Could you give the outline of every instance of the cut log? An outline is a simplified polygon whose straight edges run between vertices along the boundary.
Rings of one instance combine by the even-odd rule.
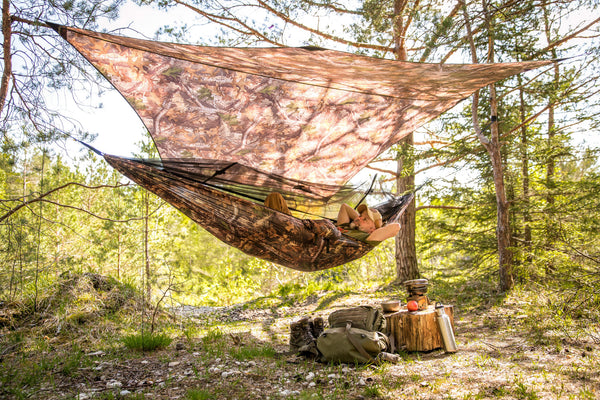
[[[442,340],[438,328],[434,306],[430,305],[426,310],[410,312],[406,308],[394,313],[384,314],[387,324],[387,333],[396,350],[417,351],[429,351],[442,348]],[[449,317],[454,330],[453,305],[445,305],[445,312]]]

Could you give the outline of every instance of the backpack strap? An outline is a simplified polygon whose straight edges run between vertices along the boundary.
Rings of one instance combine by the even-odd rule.
[[[346,325],[345,332],[346,336],[351,344],[352,344],[361,355],[370,361],[373,361],[373,357],[368,353],[356,338],[351,335],[350,332],[351,324],[349,321]]]

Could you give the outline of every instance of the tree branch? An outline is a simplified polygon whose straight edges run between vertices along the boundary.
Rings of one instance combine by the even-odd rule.
[[[362,11],[354,10],[349,10],[345,8],[342,8],[336,5],[332,4],[319,3],[314,1],[306,0],[304,0],[304,3],[320,8],[329,9],[335,12],[342,14],[364,15]]]
[[[535,58],[560,45],[576,37],[581,33],[587,30],[596,24],[600,23],[600,17],[599,17],[582,28],[550,44],[544,48],[535,53],[531,57],[531,59],[535,59]]]
[[[286,15],[278,11],[271,7],[262,0],[257,0],[260,5],[267,10],[281,19],[285,22],[319,36],[328,40],[358,48],[366,48],[386,52],[390,52],[394,50],[390,47],[371,44],[354,42],[328,34],[301,24],[291,19]]]
[[[483,135],[483,132],[479,123],[479,119],[477,113],[478,108],[479,104],[479,89],[473,95],[472,108],[472,120],[475,132],[484,147],[488,149],[491,143],[489,139]],[[465,21],[465,25],[467,30],[467,36],[471,53],[472,59],[473,64],[478,64],[477,53],[472,32],[470,20],[465,1],[461,0],[463,8],[463,13]]]
[[[451,21],[456,15],[462,7],[462,2],[463,1],[459,0],[454,7],[450,12],[437,26],[435,31],[431,37],[428,41],[426,45],[426,49],[421,56],[419,62],[425,62],[429,56],[433,48],[437,41],[445,31],[446,22]]]
[[[203,16],[212,22],[216,23],[243,35],[253,35],[266,42],[274,45],[280,47],[284,47],[284,44],[275,41],[267,37],[258,31],[244,23],[240,20],[238,18],[221,16],[208,13],[200,9],[180,0],[174,0],[176,3],[188,8],[193,11]],[[223,22],[224,21],[229,21],[234,22],[239,24],[243,27],[249,31],[246,32],[241,30],[230,24]]]
[[[445,165],[451,164],[467,156],[465,155],[460,155],[451,159],[439,162],[422,168],[416,171],[415,172],[415,176],[416,175],[425,171],[431,169],[442,166],[447,166]]]
[[[20,17],[15,15],[11,15],[10,18],[11,22],[13,21],[25,23],[31,25],[38,26],[49,27],[51,26],[43,22],[38,21],[34,21],[23,18]]]
[[[560,104],[563,99],[570,94],[574,92],[579,88],[583,86],[583,84],[579,87],[573,87],[569,90],[565,90],[560,96],[557,96],[557,99],[543,107],[543,108],[509,131],[505,133],[501,136],[503,138],[515,132],[536,119],[543,113],[549,109],[556,106]]]
[[[27,203],[28,208],[32,203],[39,202],[49,203],[50,204],[65,208],[81,211],[100,220],[113,222],[120,223],[124,223],[132,221],[141,220],[145,217],[133,217],[128,219],[122,220],[116,220],[109,218],[100,216],[89,211],[81,208],[69,205],[59,203],[51,200],[45,199],[41,199],[37,198]],[[0,223],[4,218],[3,216],[0,220]]]
[[[8,211],[7,213],[0,217],[0,223],[18,211],[22,208],[30,205],[37,202],[44,201],[60,205],[69,208],[74,208],[76,207],[71,207],[45,200],[45,196],[46,197],[69,186],[73,185],[89,189],[112,188],[116,188],[128,186],[130,184],[108,185],[88,186],[80,183],[74,182],[70,182],[68,183],[50,190],[43,194],[35,198],[28,201],[25,201],[17,206]],[[10,200],[3,200],[3,202],[12,201],[17,201],[14,199]],[[98,218],[102,219],[101,217]]]
[[[374,167],[370,165],[367,165],[366,167],[371,170],[383,173],[392,175],[393,176],[397,176],[397,173],[394,171],[387,170]]]

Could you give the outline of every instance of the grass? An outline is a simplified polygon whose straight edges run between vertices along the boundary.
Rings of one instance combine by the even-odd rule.
[[[84,359],[81,351],[77,347],[59,353],[47,352],[40,354],[33,352],[29,354],[23,354],[21,358],[4,360],[0,366],[0,370],[5,372],[0,374],[0,398],[4,390],[10,396],[18,399],[31,397],[27,389],[41,386],[42,384],[46,385],[53,386],[56,380],[62,379],[62,377],[71,378],[75,378],[79,376],[80,369],[90,365],[88,360]]]
[[[202,389],[191,389],[187,391],[185,398],[188,400],[211,400],[216,398],[215,394],[210,391]]]
[[[271,345],[258,346],[260,347],[254,346],[243,346],[237,349],[233,349],[230,353],[233,358],[240,361],[249,360],[261,357],[268,358],[272,358],[276,355],[276,351]]]
[[[176,396],[187,399],[235,398],[241,399],[282,398],[285,389],[292,391],[291,399],[344,399],[441,398],[446,399],[511,398],[529,400],[546,398],[567,399],[594,399],[599,393],[600,349],[586,333],[597,318],[595,312],[570,314],[569,309],[560,306],[557,292],[522,285],[506,296],[482,296],[466,301],[466,311],[457,303],[457,334],[461,339],[459,352],[449,357],[439,353],[419,353],[401,352],[402,360],[398,365],[348,366],[322,364],[307,360],[296,362],[281,354],[287,350],[288,323],[299,316],[293,307],[318,313],[327,312],[362,296],[365,301],[376,301],[387,293],[334,284],[329,287],[320,283],[306,287],[290,285],[275,290],[274,294],[248,304],[247,310],[264,309],[265,321],[242,321],[228,318],[228,312],[238,311],[243,305],[224,310],[218,317],[176,320],[162,318],[156,324],[161,333],[135,332],[140,316],[133,306],[135,299],[122,298],[122,306],[107,312],[100,302],[91,305],[97,296],[107,297],[107,292],[97,293],[81,283],[78,290],[90,290],[89,294],[63,290],[67,297],[45,300],[46,320],[39,314],[25,312],[22,323],[0,333],[0,398],[71,398],[91,387],[102,388],[93,399],[168,399]],[[466,289],[453,299],[478,296],[476,288],[484,290],[486,284],[457,279]],[[121,397],[119,388],[107,390],[105,381],[118,375],[133,393]],[[57,332],[58,314],[66,324],[67,316],[81,310],[92,310],[85,318],[71,317],[68,322],[70,329]],[[438,296],[452,298],[451,285],[438,284],[433,292]],[[494,339],[502,342],[506,339],[516,339],[527,346],[525,350],[497,344]],[[559,308],[570,317],[561,325],[556,313]],[[104,356],[87,356],[98,350],[104,350]],[[309,296],[315,296],[315,301],[306,306]],[[486,381],[491,375],[498,378],[492,382]],[[310,380],[306,378],[309,373],[315,374]],[[559,364],[568,355],[567,363]],[[544,360],[550,354],[552,362]],[[173,342],[184,347],[177,349]]]
[[[167,334],[159,333],[144,332],[142,333],[136,333],[124,336],[122,339],[123,344],[129,349],[139,351],[152,351],[165,348],[173,341]]]
[[[88,358],[84,358],[81,350],[76,347],[66,355],[58,368],[58,372],[66,376],[73,377],[77,375],[79,368],[83,368],[92,365]]]
[[[379,386],[375,385],[370,387],[365,388],[364,392],[363,393],[364,397],[369,398],[378,398],[381,396],[381,392],[379,388]]]

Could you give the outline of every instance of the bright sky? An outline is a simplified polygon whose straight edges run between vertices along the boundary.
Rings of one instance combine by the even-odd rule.
[[[110,89],[100,96],[96,95],[84,103],[92,105],[84,109],[71,100],[69,95],[57,93],[57,100],[61,109],[80,124],[82,129],[98,135],[96,140],[90,144],[105,153],[122,156],[131,156],[135,152],[139,151],[138,143],[145,139],[145,128],[140,119],[127,102],[116,90]],[[102,26],[108,30],[120,28],[127,26],[131,29],[118,33],[127,36],[153,38],[157,29],[167,23],[183,21],[191,15],[182,7],[165,12],[149,6],[140,7],[130,2],[123,6],[118,20]],[[73,143],[68,145],[68,154],[73,157],[84,148],[79,144]],[[98,101],[102,104],[100,108],[93,107]],[[90,84],[90,88],[95,85]]]

